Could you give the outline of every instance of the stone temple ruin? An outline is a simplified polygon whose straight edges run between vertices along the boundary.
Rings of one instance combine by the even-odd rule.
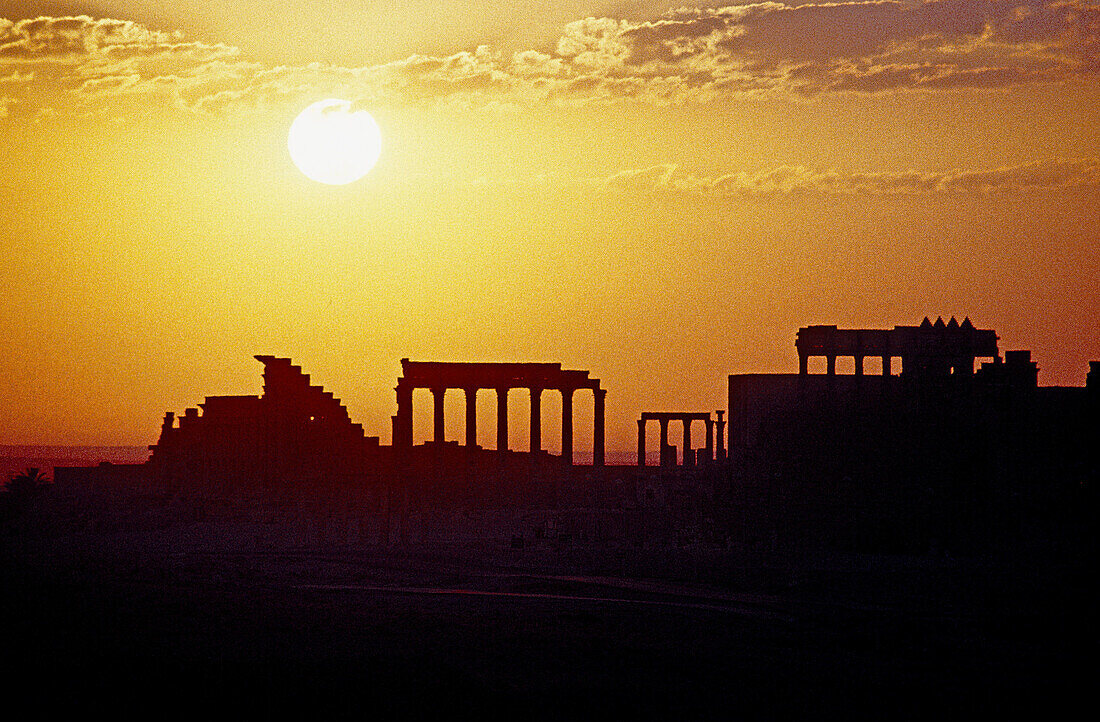
[[[869,357],[881,359],[883,376],[891,376],[891,358],[901,357],[903,374],[937,376],[952,374],[972,375],[974,371],[974,360],[979,357],[999,358],[996,332],[988,329],[976,329],[967,317],[960,325],[954,317],[946,325],[941,318],[934,324],[926,317],[920,326],[896,326],[891,330],[867,329],[839,329],[835,326],[815,325],[798,330],[795,344],[798,351],[800,376],[808,374],[808,358],[819,356],[827,358],[827,375],[835,375],[837,356],[851,356],[855,360],[854,375],[858,377],[864,375],[864,358]]]
[[[264,365],[262,396],[209,396],[196,408],[188,408],[178,420],[172,412],[166,413],[158,442],[150,447],[149,465],[152,484],[169,494],[254,495],[267,492],[287,493],[293,489],[324,490],[363,482],[367,476],[367,460],[378,455],[379,437],[366,437],[362,425],[352,422],[344,405],[330,392],[313,383],[290,359],[258,354],[255,358]]]
[[[605,461],[605,390],[601,388],[599,379],[590,378],[587,371],[563,370],[560,363],[481,363],[415,362],[406,358],[401,361],[403,373],[397,384],[397,414],[392,417],[394,448],[411,448],[413,444],[413,390],[419,388],[430,389],[434,400],[433,444],[444,443],[444,394],[449,389],[463,390],[465,397],[465,446],[472,449],[477,447],[476,400],[479,389],[495,391],[497,398],[497,419],[496,438],[498,450],[508,450],[508,392],[514,389],[524,389],[530,393],[530,450],[537,453],[542,450],[541,433],[541,396],[544,391],[558,391],[562,398],[561,436],[563,461],[573,464],[573,396],[578,389],[592,390],[594,415],[593,466],[603,466]]]
[[[1092,362],[1085,387],[1039,387],[1038,366],[1027,351],[1000,352],[996,332],[964,322],[925,319],[920,325],[878,329],[848,329],[819,325],[803,327],[796,333],[797,373],[729,375],[727,411],[646,411],[639,414],[637,464],[608,463],[605,447],[605,388],[586,370],[563,369],[561,363],[468,363],[401,360],[389,446],[351,420],[345,406],[288,359],[260,354],[264,383],[260,396],[211,396],[178,417],[168,412],[146,465],[55,469],[59,486],[138,489],[167,498],[323,500],[355,505],[367,514],[402,515],[433,509],[572,509],[592,535],[630,528],[665,537],[684,527],[743,541],[796,533],[842,545],[876,544],[882,534],[925,540],[976,533],[974,507],[992,508],[994,499],[1051,499],[1052,490],[1096,483],[1100,461],[1095,440],[1100,429],[1100,363]],[[592,465],[574,463],[574,405],[577,391],[593,394]],[[517,389],[530,397],[530,438],[526,453],[510,449],[508,398]],[[561,454],[548,454],[542,444],[542,396],[547,390],[561,395]],[[459,389],[465,396],[465,437],[462,445],[445,441],[445,395]],[[482,390],[496,394],[495,450],[478,444],[477,399]],[[418,444],[413,435],[413,391],[428,389],[433,398],[432,437]],[[646,428],[651,421],[660,425],[660,464],[646,464]],[[682,448],[669,443],[669,423],[682,425]],[[852,357],[853,373],[837,373],[837,357]],[[825,373],[810,373],[810,358],[825,357]],[[692,444],[692,425],[703,424],[703,445]],[[882,373],[867,373],[866,358],[879,359]],[[893,372],[893,358],[901,359],[900,373]]]
[[[646,466],[646,429],[648,421],[658,421],[660,432],[659,443],[660,465],[664,467],[675,467],[677,463],[677,448],[668,442],[668,424],[674,421],[682,424],[683,442],[681,454],[681,463],[683,467],[706,466],[715,461],[724,461],[726,457],[725,451],[723,410],[718,410],[716,422],[709,412],[643,412],[638,422],[638,467]],[[693,450],[691,438],[692,421],[703,421],[705,428],[705,448]],[[714,446],[716,426],[718,449],[716,458]]]

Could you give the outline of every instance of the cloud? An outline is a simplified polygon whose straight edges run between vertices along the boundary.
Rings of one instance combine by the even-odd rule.
[[[237,50],[226,45],[184,42],[180,33],[152,30],[131,21],[108,19],[93,19],[87,16],[71,17],[41,17],[16,21],[0,19],[0,62],[7,64],[40,64],[45,63],[79,65],[87,69],[114,65],[136,59],[182,58],[192,62],[204,62],[220,57],[236,55]]]
[[[1052,160],[992,170],[947,174],[939,181],[938,188],[944,190],[971,191],[986,191],[1000,189],[1023,189],[1100,187],[1100,159],[1079,159],[1075,160]]]
[[[810,169],[803,166],[782,166],[753,173],[740,171],[711,177],[696,176],[680,170],[676,165],[667,164],[619,172],[603,179],[590,180],[585,183],[603,193],[626,197],[668,195],[708,198],[760,197],[802,194],[895,195],[1008,192],[1078,188],[1100,188],[1100,158],[1063,160],[1055,159],[995,169],[923,173],[912,171],[897,173],[857,173]]]
[[[1040,83],[1096,83],[1100,68],[1100,6],[1088,0],[871,0],[807,5],[766,2],[718,8],[682,8],[648,20],[586,17],[566,25],[552,50],[525,50],[508,54],[488,46],[438,56],[417,54],[389,63],[353,68],[318,63],[301,66],[266,66],[245,58],[235,47],[186,39],[178,32],[147,27],[127,20],[76,17],[0,20],[0,77],[34,77],[12,107],[31,109],[49,103],[76,113],[110,112],[109,104],[130,105],[128,112],[162,106],[203,113],[226,112],[333,95],[376,104],[438,104],[496,108],[548,103],[566,105],[629,102],[663,105],[714,102],[756,94],[802,98],[832,93],[942,92],[1015,88]]]
[[[230,65],[245,68],[235,47],[185,40],[180,33],[151,29],[132,21],[77,16],[73,17],[41,17],[16,21],[0,19],[0,77],[30,78],[23,86],[17,109],[26,114],[52,114],[59,109],[74,114],[124,115],[133,109],[149,112],[161,107],[189,108],[184,96],[188,89],[207,89],[219,79],[219,71]],[[251,82],[251,73],[238,73],[234,80],[237,85]]]
[[[1100,7],[1081,0],[934,0],[921,2],[873,1],[793,6],[772,2],[714,9],[680,9],[654,21],[620,24],[616,33],[608,37],[608,25],[588,22],[570,28],[570,47],[599,47],[607,72],[633,72],[656,78],[685,68],[708,74],[715,85],[747,76],[756,80],[758,88],[807,96],[827,92],[878,92],[901,89],[920,90],[1005,87],[1033,82],[1054,82],[1085,78],[1094,81],[1100,57]]]
[[[170,43],[174,38],[169,34],[150,30],[129,21],[106,19],[95,20],[86,16],[56,18],[44,17],[16,21],[0,20],[0,57],[7,61],[75,61],[115,47],[123,48],[146,47]]]

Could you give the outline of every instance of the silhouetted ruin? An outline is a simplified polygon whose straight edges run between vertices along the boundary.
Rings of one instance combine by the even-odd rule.
[[[12,568],[0,589],[17,635],[13,669],[36,659],[33,676],[107,690],[103,709],[115,709],[118,694],[166,679],[162,699],[186,699],[191,690],[230,690],[243,696],[239,716],[255,716],[266,698],[281,715],[304,688],[321,700],[397,718],[438,716],[438,695],[460,695],[448,708],[468,710],[480,699],[512,701],[496,717],[532,719],[719,719],[734,716],[876,718],[895,708],[923,717],[930,704],[987,716],[997,694],[1012,717],[1022,689],[1035,704],[1028,717],[1051,716],[1051,702],[1088,696],[1095,623],[1094,577],[1100,456],[1100,362],[1092,362],[1084,387],[1042,387],[1029,350],[999,350],[994,331],[930,320],[887,330],[810,326],[798,330],[789,373],[729,375],[726,411],[716,403],[664,411],[644,398],[630,417],[610,409],[616,440],[636,420],[638,448],[604,450],[605,390],[592,373],[552,363],[401,362],[390,445],[365,434],[339,401],[288,359],[259,355],[265,384],[259,396],[212,396],[178,416],[168,412],[147,463],[54,469],[56,482],[31,495],[0,494],[0,546]],[[592,461],[573,447],[573,410],[593,398]],[[562,395],[560,455],[542,437],[545,391]],[[530,441],[509,439],[509,394],[530,398]],[[479,439],[478,394],[496,393],[496,438]],[[465,429],[445,419],[447,392],[464,393]],[[867,355],[883,362],[881,375],[862,368]],[[87,692],[72,697],[83,715]],[[426,715],[409,704],[424,698]],[[195,710],[207,714],[209,694]]]
[[[362,426],[351,421],[346,408],[333,394],[310,382],[310,376],[288,359],[258,354],[255,358],[264,364],[262,396],[208,396],[198,409],[190,407],[177,421],[171,411],[166,414],[158,442],[151,446],[150,466],[153,483],[170,494],[257,495],[266,492],[284,493],[290,486],[317,492],[363,483],[367,477],[367,458],[377,458],[379,438],[365,436]]]
[[[432,510],[489,509],[644,511],[649,521],[624,522],[619,533],[592,517],[583,524],[593,534],[635,534],[627,528],[642,523],[643,537],[671,539],[688,527],[692,534],[752,544],[782,535],[842,546],[961,544],[989,534],[994,516],[1064,503],[1078,486],[1096,484],[1099,364],[1091,363],[1086,387],[1038,387],[1038,366],[1026,351],[999,352],[996,332],[964,322],[925,319],[920,325],[883,330],[809,326],[797,331],[798,374],[731,374],[728,391],[728,438],[725,412],[643,412],[638,420],[637,466],[605,463],[605,391],[589,371],[563,369],[559,363],[462,363],[401,360],[390,447],[365,434],[340,402],[284,357],[256,356],[265,366],[262,396],[213,396],[178,417],[169,411],[146,465],[56,469],[58,484],[100,488],[135,487],[171,498],[325,500],[354,506],[363,513],[399,517],[402,539],[410,533],[411,516]],[[592,391],[594,419],[591,466],[574,464],[573,401],[577,390]],[[517,388],[530,396],[530,442],[526,453],[509,448],[508,394]],[[546,390],[562,394],[560,457],[543,450],[541,397]],[[496,393],[496,449],[478,444],[477,394],[484,389]],[[464,444],[445,439],[444,397],[448,390],[461,390],[465,398]],[[432,436],[418,445],[413,438],[413,390],[428,389],[433,397]],[[646,465],[647,423],[660,425],[659,465]],[[853,374],[837,374],[837,356],[854,358]],[[669,422],[682,426],[682,449],[669,442]],[[701,421],[704,433],[702,448],[693,448],[692,425]],[[825,357],[826,373],[810,373],[809,358]],[[865,358],[881,359],[881,374],[865,374]],[[901,358],[900,374],[892,373],[892,358]]]
[[[975,329],[969,320],[931,323],[926,317],[920,326],[850,330],[815,325],[799,330],[796,343],[800,361],[798,374],[741,374],[729,376],[731,506],[737,508],[738,533],[749,538],[798,529],[808,537],[845,546],[960,544],[1018,528],[1027,509],[1041,516],[1043,506],[1068,502],[1078,486],[1096,483],[1098,460],[1095,442],[1100,408],[1090,388],[1037,386],[1038,367],[1027,351],[1007,351],[1002,361],[994,331]],[[862,365],[865,356],[882,357],[883,375],[864,375]],[[854,374],[836,374],[835,357],[854,356]],[[807,358],[820,355],[828,360],[825,374],[808,373]],[[902,357],[901,374],[890,374],[890,357]],[[988,359],[975,371],[975,359]]]
[[[638,422],[638,466],[646,466],[646,426],[648,421],[658,421],[660,430],[659,445],[661,466],[676,466],[677,458],[677,448],[668,442],[668,425],[671,420],[682,424],[683,433],[682,466],[708,465],[715,460],[714,445],[716,423],[708,412],[643,412]],[[693,449],[691,442],[691,429],[692,421],[704,421],[706,446],[702,449]],[[724,422],[722,418],[723,411],[718,411],[718,428],[719,460],[724,459]]]
[[[816,325],[799,329],[795,343],[799,356],[799,374],[808,374],[808,358],[818,356],[827,359],[827,375],[834,375],[837,356],[854,357],[856,377],[864,376],[864,358],[881,358],[883,376],[891,376],[891,359],[897,357],[902,360],[902,374],[940,376],[951,374],[969,375],[973,373],[974,360],[979,357],[999,358],[997,347],[998,338],[993,330],[976,329],[967,316],[960,325],[953,316],[946,325],[940,317],[934,324],[926,317],[919,326],[896,326],[891,330],[869,329],[839,329],[835,326]]]
[[[593,391],[594,418],[593,465],[602,466],[605,460],[604,441],[605,390],[600,387],[600,381],[589,377],[588,371],[562,370],[560,363],[473,363],[419,362],[402,359],[402,375],[396,388],[398,413],[392,418],[394,447],[409,448],[413,447],[412,398],[413,390],[419,388],[430,389],[434,399],[433,442],[438,445],[444,443],[444,394],[449,389],[461,389],[465,395],[466,448],[477,448],[476,415],[476,395],[479,390],[494,390],[497,396],[497,423],[496,438],[498,450],[508,450],[508,392],[513,389],[526,389],[530,395],[530,452],[541,452],[541,394],[551,389],[560,392],[562,399],[562,458],[572,465],[573,459],[573,395],[579,388]]]

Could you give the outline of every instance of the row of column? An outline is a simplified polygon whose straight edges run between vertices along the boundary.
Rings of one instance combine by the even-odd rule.
[[[398,385],[397,389],[398,413],[394,418],[394,445],[412,446],[412,388]],[[594,388],[593,465],[604,466],[605,454],[604,438],[605,406],[606,390]],[[562,395],[562,457],[571,464],[573,457],[573,395],[576,389],[571,387],[558,389]],[[530,451],[541,451],[541,395],[544,389],[529,386],[530,396]],[[508,393],[512,387],[495,388],[497,395],[497,450],[508,450]],[[476,398],[478,387],[463,388],[465,395],[465,446],[476,447]],[[440,444],[444,442],[444,398],[447,387],[431,387],[434,403],[433,426],[433,441]]]
[[[952,370],[956,373],[967,375],[972,375],[974,371],[974,357],[967,357],[963,356],[949,360],[944,364],[948,370]],[[836,375],[836,359],[839,354],[824,354],[827,364],[826,375],[831,376]],[[855,364],[854,369],[854,375],[861,378],[864,374],[863,363],[865,355],[854,355]],[[884,354],[881,358],[882,366],[882,376],[891,376],[891,362],[892,356]],[[799,375],[808,375],[808,364],[809,354],[799,354]],[[903,356],[903,370],[907,367]]]
[[[827,361],[826,375],[831,376],[836,375],[836,359],[839,354],[823,354]],[[808,360],[811,354],[799,354],[799,375],[808,375]],[[863,362],[866,357],[863,355],[854,355],[855,363],[854,376],[864,376]],[[881,355],[882,369],[882,376],[891,376],[891,355]]]
[[[715,430],[717,426],[718,448],[718,460],[724,460],[726,455],[724,439],[725,421],[722,417],[725,411],[718,411],[718,421],[707,418],[703,420],[706,427],[705,456],[707,460],[715,460],[714,448]],[[665,451],[668,447],[668,426],[671,419],[667,418],[651,419],[638,419],[638,466],[646,466],[646,425],[649,420],[657,420],[660,426],[660,448],[663,460]],[[676,419],[683,423],[683,456],[685,465],[689,465],[688,461],[691,457],[691,426],[693,419],[689,418]]]

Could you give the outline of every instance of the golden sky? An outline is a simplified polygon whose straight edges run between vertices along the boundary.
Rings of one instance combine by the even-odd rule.
[[[152,0],[85,2],[4,2],[0,30],[0,267],[5,299],[0,311],[0,443],[144,444],[154,442],[164,410],[180,411],[212,394],[260,392],[258,352],[291,357],[347,404],[352,417],[387,444],[400,360],[556,361],[594,373],[608,390],[608,449],[632,449],[639,411],[723,409],[727,373],[794,371],[794,332],[812,322],[880,328],[954,314],[999,331],[1002,349],[1032,348],[1043,384],[1082,384],[1088,361],[1100,358],[1100,4],[1083,0],[785,3],[535,2]],[[314,183],[293,167],[286,149],[286,130],[303,107],[328,97],[347,98],[374,115],[384,135],[381,161],[366,178],[340,188]],[[590,403],[578,397],[578,450],[589,447]],[[545,445],[555,451],[557,418],[549,392],[544,402]],[[461,397],[448,398],[449,438],[462,438]],[[490,447],[492,399],[484,395],[481,429]],[[525,449],[522,419],[517,415],[512,443]]]

